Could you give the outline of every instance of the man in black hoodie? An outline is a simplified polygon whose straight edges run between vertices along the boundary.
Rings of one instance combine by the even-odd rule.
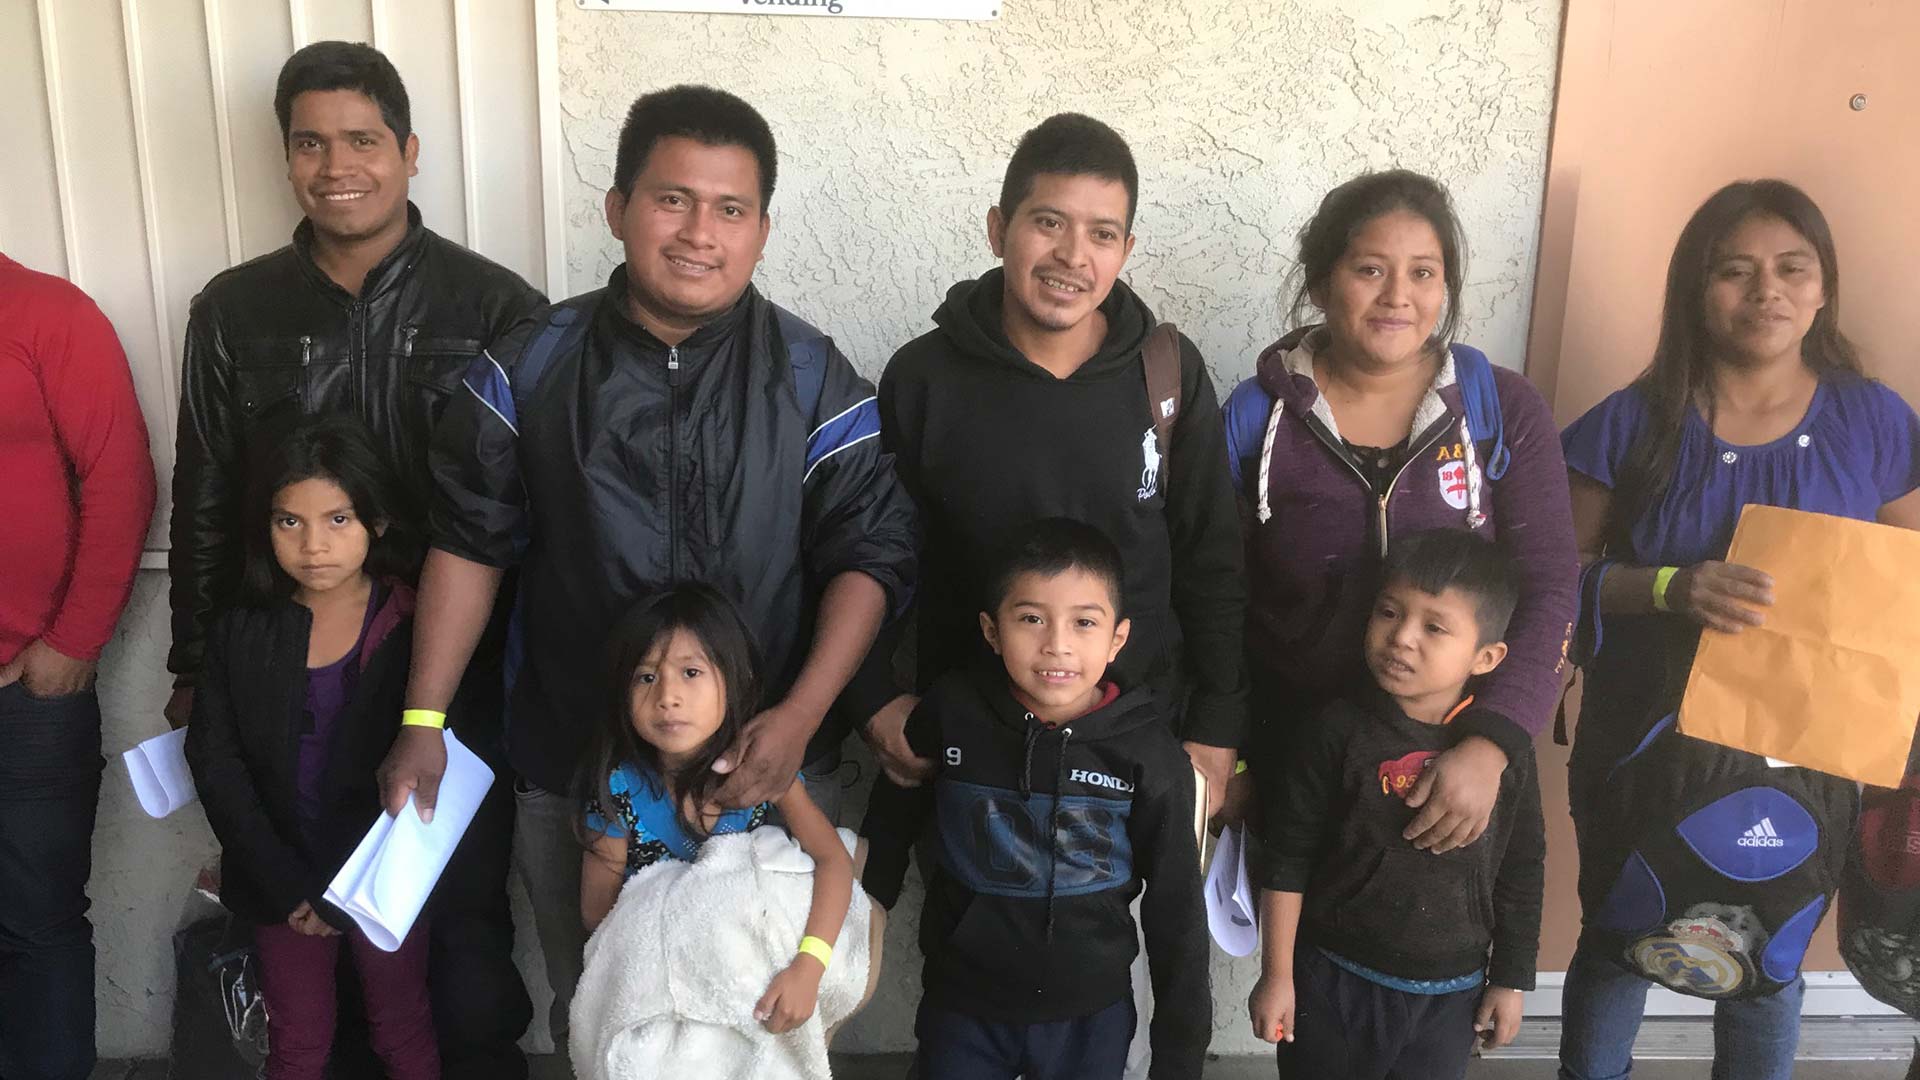
[[[933,783],[905,788],[879,777],[862,831],[870,840],[863,885],[886,908],[897,900],[910,848],[930,814],[936,821],[938,864],[930,874],[921,925],[924,996],[916,1024],[919,1080],[1012,1080],[1013,1076],[1119,1080],[1137,1023],[1129,976],[1138,934],[1128,906],[1138,896],[1156,1005],[1150,1025],[1154,1079],[1199,1078],[1211,1029],[1208,956],[1193,813],[1196,796],[1192,768],[1162,720],[1166,706],[1145,686],[1124,691],[1105,677],[1129,637],[1119,552],[1098,530],[1076,520],[1048,519],[1019,530],[991,571],[977,625],[994,654],[943,674],[911,714],[903,735],[912,753],[937,763]]]
[[[1149,686],[1173,706],[1165,713],[1206,778],[1213,810],[1219,808],[1246,732],[1242,628],[1246,604],[1238,521],[1215,392],[1197,348],[1179,338],[1179,393],[1170,406],[1150,391],[1143,345],[1157,320],[1118,276],[1130,251],[1139,180],[1130,149],[1112,128],[1079,114],[1059,114],[1025,134],[1008,165],[998,205],[987,212],[988,242],[1003,266],[954,286],[934,316],[938,328],[910,342],[891,359],[878,389],[883,441],[923,516],[925,536],[917,611],[917,670],[910,693],[899,693],[885,650],[876,647],[845,701],[869,721],[866,733],[889,776],[909,782],[926,773],[902,742],[902,727],[921,690],[983,650],[973,627],[984,576],[981,558],[1013,530],[1040,517],[1063,514],[1095,525],[1119,546],[1128,577],[1125,604],[1135,629],[1113,675],[1125,689]],[[1175,411],[1166,446],[1156,430],[1156,412]]]

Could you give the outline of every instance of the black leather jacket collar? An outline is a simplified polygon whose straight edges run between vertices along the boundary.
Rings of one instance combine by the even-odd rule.
[[[326,276],[312,259],[312,226],[302,221],[289,245],[217,275],[194,301],[186,337],[171,526],[172,671],[187,677],[197,670],[205,628],[236,582],[245,538],[238,532],[249,463],[303,414],[348,413],[366,422],[409,494],[408,508],[424,518],[432,487],[426,458],[431,434],[473,360],[517,323],[542,308],[545,299],[516,274],[432,232],[410,205],[408,235],[368,275],[360,296],[352,296]]]
[[[410,200],[407,205],[408,228],[400,243],[367,273],[358,300],[373,303],[402,284],[418,259],[432,233],[424,227],[422,214]],[[322,293],[336,293],[342,301],[353,302],[356,298],[330,278],[318,265],[312,254],[315,230],[310,219],[303,218],[292,234],[291,247],[308,282]]]

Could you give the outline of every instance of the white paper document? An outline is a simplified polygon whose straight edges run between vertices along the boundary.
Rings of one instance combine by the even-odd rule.
[[[396,952],[411,929],[494,780],[493,771],[449,732],[444,732],[448,763],[440,785],[431,824],[421,822],[412,796],[397,818],[384,813],[332,880],[323,898],[349,914],[369,939],[382,950]]]
[[[1245,957],[1259,948],[1259,935],[1255,911],[1256,895],[1249,885],[1245,855],[1245,840],[1243,827],[1235,826],[1223,830],[1214,848],[1213,861],[1203,885],[1208,924],[1213,940],[1230,956]]]
[[[187,731],[182,728],[149,739],[124,752],[123,758],[141,808],[152,818],[162,819],[195,800],[197,792],[185,755],[184,744]]]

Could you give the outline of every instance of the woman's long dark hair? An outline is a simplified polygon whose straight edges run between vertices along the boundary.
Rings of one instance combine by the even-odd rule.
[[[597,802],[603,815],[611,819],[616,812],[610,788],[611,774],[624,763],[635,763],[656,795],[674,795],[675,810],[690,837],[705,839],[704,821],[688,819],[685,806],[704,807],[727,778],[710,767],[736,741],[746,721],[759,709],[761,659],[755,642],[731,601],[704,583],[679,584],[638,604],[615,627],[609,645],[609,695],[579,782],[586,795]],[[635,732],[632,717],[632,693],[638,671],[648,657],[665,648],[675,631],[684,631],[698,640],[724,686],[725,710],[720,726],[683,767],[670,774],[663,768],[658,751]]]
[[[254,606],[270,605],[294,594],[295,583],[280,566],[272,549],[271,522],[276,495],[285,488],[309,479],[330,479],[347,494],[355,515],[369,532],[369,550],[363,569],[375,579],[398,578],[411,581],[417,573],[421,551],[396,478],[366,427],[353,416],[333,414],[303,419],[269,447],[250,472],[242,529],[244,549],[240,586],[241,601]]]
[[[1816,315],[1802,345],[1804,362],[1815,374],[1862,371],[1857,351],[1839,329],[1840,281],[1836,250],[1828,222],[1816,204],[1800,188],[1778,178],[1731,183],[1714,194],[1691,216],[1681,233],[1669,264],[1660,334],[1651,363],[1633,382],[1646,404],[1651,425],[1644,438],[1635,440],[1615,489],[1614,512],[1608,535],[1613,543],[1626,543],[1628,529],[1663,499],[1670,488],[1687,413],[1697,399],[1705,401],[1711,427],[1714,351],[1706,323],[1705,303],[1717,250],[1747,220],[1758,215],[1778,218],[1799,233],[1815,250],[1823,276],[1825,304]]]
[[[1443,348],[1452,341],[1459,324],[1466,255],[1466,241],[1446,188],[1436,180],[1410,170],[1398,169],[1361,174],[1326,193],[1314,215],[1298,234],[1298,262],[1288,324],[1297,327],[1313,321],[1312,293],[1326,285],[1358,232],[1379,217],[1399,211],[1411,212],[1427,221],[1440,241],[1447,298],[1446,308],[1432,336],[1432,345]]]

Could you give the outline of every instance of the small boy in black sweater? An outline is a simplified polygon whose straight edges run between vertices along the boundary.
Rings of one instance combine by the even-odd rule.
[[[1029,526],[990,576],[981,629],[997,658],[951,671],[934,683],[905,724],[906,741],[934,770],[930,783],[908,789],[879,778],[862,831],[869,843],[863,885],[887,909],[898,897],[910,849],[933,814],[937,852],[921,921],[924,996],[916,1023],[920,1080],[1119,1080],[1136,1022],[1129,973],[1138,937],[1128,905],[1145,890],[1141,913],[1155,1002],[1150,1029],[1154,1080],[1198,1080],[1211,1030],[1208,952],[1195,832],[1196,787],[1193,766],[1164,719],[1167,706],[1146,687],[1122,690],[1105,676],[1127,637],[1119,551],[1096,528],[1079,522],[1052,518]]]
[[[1509,556],[1472,533],[1438,529],[1397,540],[1366,632],[1365,657],[1378,689],[1356,699],[1335,701],[1305,730],[1266,809],[1268,855],[1262,900],[1263,973],[1248,1002],[1255,1035],[1277,1043],[1280,1077],[1463,1077],[1477,1031],[1489,1049],[1512,1041],[1522,1015],[1522,992],[1533,988],[1541,908],[1545,841],[1536,770],[1531,752],[1511,760],[1489,826],[1476,842],[1440,855],[1416,849],[1401,835],[1414,813],[1404,802],[1432,757],[1452,744],[1445,725],[1472,701],[1465,685],[1497,667],[1507,653],[1502,639],[1518,598],[1518,576]]]

